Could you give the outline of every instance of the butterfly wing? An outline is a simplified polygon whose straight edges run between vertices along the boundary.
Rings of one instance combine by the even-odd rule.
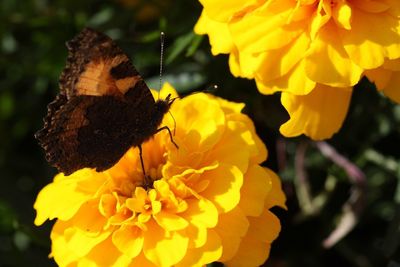
[[[47,121],[44,128],[35,135],[45,152],[47,161],[61,172],[63,172],[68,175],[79,169],[87,167],[94,168],[98,171],[106,170],[114,165],[132,145],[132,142],[140,136],[139,129],[144,116],[148,117],[150,113],[131,112],[136,109],[132,104],[122,101],[115,97],[111,96],[95,97],[97,96],[75,96],[65,102],[65,97],[57,97],[58,104],[53,102],[53,109],[49,108],[49,116],[52,119]]]
[[[98,172],[107,169],[115,164],[130,147],[138,145],[147,137],[140,132],[144,127],[147,133],[153,132],[155,126],[148,123],[151,119],[155,103],[149,89],[128,58],[116,44],[108,36],[87,28],[67,43],[69,54],[66,66],[60,77],[60,93],[48,107],[48,113],[44,120],[44,128],[35,135],[46,152],[46,159],[60,171],[67,175],[79,169],[86,167],[95,168]]]
[[[65,94],[69,98],[76,95],[91,95],[95,96],[114,95],[120,97],[142,80],[139,74],[132,64],[127,56],[111,38],[101,33],[89,28],[85,28],[75,37],[66,43],[68,51],[67,63],[59,79],[60,94]]]

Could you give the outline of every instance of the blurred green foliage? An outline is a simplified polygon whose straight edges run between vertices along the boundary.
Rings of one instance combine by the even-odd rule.
[[[253,81],[233,78],[229,71],[226,56],[212,57],[207,38],[194,35],[192,29],[202,9],[198,1],[155,1],[107,1],[28,0],[24,1],[2,0],[0,4],[0,244],[0,266],[55,266],[54,262],[48,259],[50,248],[49,234],[51,222],[39,227],[33,225],[34,215],[33,204],[39,190],[51,180],[56,171],[45,162],[43,152],[32,136],[42,125],[42,118],[46,112],[46,106],[58,92],[58,77],[64,65],[67,53],[64,43],[86,26],[90,26],[106,33],[116,40],[131,57],[135,65],[151,87],[158,88],[160,53],[160,30],[166,33],[165,70],[162,80],[171,82],[181,93],[206,88],[216,83],[219,87],[215,94],[234,101],[247,103],[246,111],[255,122],[258,133],[269,147],[269,159],[267,165],[280,173],[288,199],[289,211],[275,210],[281,219],[283,227],[281,235],[273,245],[270,259],[266,266],[308,266],[397,266],[400,261],[399,243],[400,207],[400,108],[376,92],[373,85],[364,80],[356,87],[349,112],[343,128],[328,143],[352,164],[359,167],[365,176],[365,183],[358,184],[351,180],[343,168],[322,155],[316,144],[304,138],[285,139],[278,133],[279,125],[289,117],[279,103],[279,95],[261,96],[257,91]],[[353,204],[354,192],[363,193],[357,204],[357,221],[352,230],[330,249],[323,248],[322,243],[338,225],[344,213],[342,208]],[[309,181],[299,183],[300,172],[304,172]]]

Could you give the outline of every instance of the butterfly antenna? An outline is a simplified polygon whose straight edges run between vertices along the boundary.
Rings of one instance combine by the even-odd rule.
[[[159,80],[159,88],[158,99],[160,94],[160,93],[162,86],[162,80],[163,66],[164,48],[164,44],[165,36],[164,32],[161,32],[160,35],[160,63]]]
[[[203,92],[209,93],[214,92],[218,89],[218,85],[214,84],[215,85],[210,85],[210,86],[203,90],[200,91]]]

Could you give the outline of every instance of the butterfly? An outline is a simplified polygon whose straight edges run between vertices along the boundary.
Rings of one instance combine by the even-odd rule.
[[[160,127],[164,114],[168,112],[175,99],[169,95],[164,99],[155,101],[148,87],[127,56],[112,39],[104,34],[89,28],[85,28],[75,37],[66,43],[68,54],[66,65],[60,76],[59,83],[60,91],[53,102],[48,105],[48,112],[44,120],[44,127],[36,133],[35,137],[43,148],[48,162],[66,175],[83,168],[94,168],[98,171],[104,171],[113,166],[125,153],[130,147],[138,147],[143,171],[145,176],[141,144],[161,130],[168,130],[172,143],[177,146],[168,127]]]

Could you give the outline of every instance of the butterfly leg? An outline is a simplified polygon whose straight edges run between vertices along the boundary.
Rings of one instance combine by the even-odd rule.
[[[145,171],[143,158],[142,153],[142,148],[140,144],[138,147],[139,149],[139,153],[140,159],[142,170],[144,177],[146,177],[146,175]]]
[[[139,150],[139,153],[141,165],[144,178],[143,185],[143,186],[145,189],[152,188],[153,186],[153,182],[150,176],[147,176],[145,170],[143,158],[142,153],[142,149],[141,145],[138,146]]]
[[[158,129],[157,129],[156,133],[157,133],[163,130],[168,130],[171,142],[174,144],[177,149],[179,149],[178,145],[174,142],[172,133],[171,132],[171,131],[168,126],[164,126],[162,127]]]

